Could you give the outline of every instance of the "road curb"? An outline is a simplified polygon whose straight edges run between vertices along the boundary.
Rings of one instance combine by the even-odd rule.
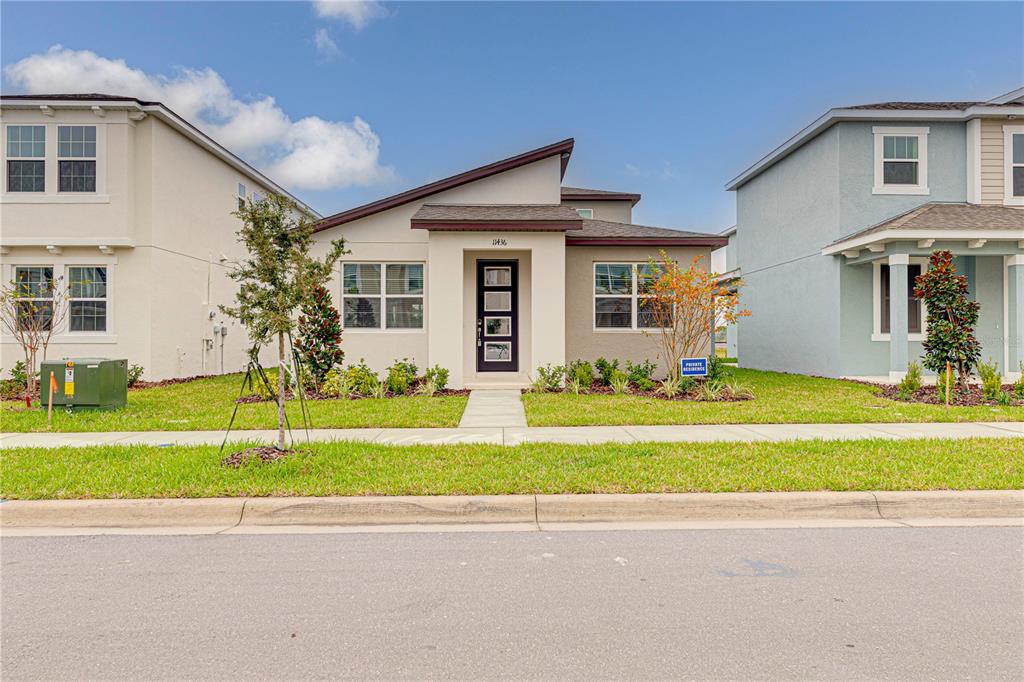
[[[110,528],[298,526],[493,524],[538,524],[550,523],[799,520],[898,520],[902,518],[1024,518],[1024,490],[996,491],[928,491],[632,494],[457,496],[250,498],[4,501],[0,506],[0,525],[4,528]]]

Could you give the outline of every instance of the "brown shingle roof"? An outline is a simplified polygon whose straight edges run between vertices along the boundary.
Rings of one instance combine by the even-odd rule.
[[[478,226],[485,226],[488,230],[500,225],[503,229],[541,231],[582,230],[582,220],[572,207],[554,204],[534,205],[519,204],[505,205],[439,204],[423,204],[411,218],[412,228],[442,230],[460,230],[473,229]]]
[[[887,102],[863,104],[841,107],[843,109],[872,109],[895,110],[966,110],[972,106],[981,105],[986,105],[993,106],[985,102],[967,101],[933,102],[905,102],[898,101],[894,102]]]
[[[97,93],[80,93],[78,94],[41,94],[35,95],[31,94],[13,95],[4,94],[0,96],[3,100],[56,101],[66,100],[71,101],[121,101],[136,102],[142,105],[157,105],[161,102],[142,100],[134,97],[119,95],[113,95]]]
[[[894,229],[913,230],[1012,230],[1024,231],[1024,209],[993,205],[984,205],[961,203],[930,202],[905,213],[837,240],[832,245],[847,241],[853,238]]]
[[[719,246],[727,244],[728,238],[717,235],[601,220],[583,219],[583,230],[567,234],[567,244],[591,244],[642,243],[654,245],[696,245]]]
[[[561,187],[561,196],[563,200],[576,201],[629,201],[634,205],[641,199],[641,195],[637,193],[631,193],[584,188],[566,187]]]

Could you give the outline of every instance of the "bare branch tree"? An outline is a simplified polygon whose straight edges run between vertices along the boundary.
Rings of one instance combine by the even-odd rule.
[[[27,269],[18,272],[17,280],[0,287],[0,323],[6,333],[13,337],[23,350],[27,375],[25,401],[30,401],[37,389],[36,377],[38,362],[45,361],[49,345],[56,330],[62,327],[67,317],[69,306],[69,293],[62,276],[54,279],[52,270],[39,268],[37,273]]]

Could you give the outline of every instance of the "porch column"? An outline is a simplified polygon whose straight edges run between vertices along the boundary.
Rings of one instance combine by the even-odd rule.
[[[890,379],[898,380],[905,376],[908,362],[908,274],[909,256],[905,254],[893,254],[888,257],[889,273],[890,339]]]
[[[438,364],[449,370],[449,387],[454,388],[463,388],[465,379],[463,372],[463,245],[457,233],[443,233],[431,232],[429,236],[427,274],[427,303],[428,365]]]
[[[1007,341],[1007,352],[1008,365],[1005,372],[1008,376],[1018,377],[1021,370],[1021,362],[1024,362],[1024,255],[1017,255],[1007,258],[1007,292],[1008,300]]]

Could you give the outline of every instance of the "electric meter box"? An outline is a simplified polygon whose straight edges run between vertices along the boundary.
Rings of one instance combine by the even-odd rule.
[[[74,410],[113,410],[127,406],[127,359],[73,358],[60,361],[47,361],[42,363],[39,380],[40,390],[40,405],[47,410],[52,375],[55,386],[53,392],[53,406]]]

